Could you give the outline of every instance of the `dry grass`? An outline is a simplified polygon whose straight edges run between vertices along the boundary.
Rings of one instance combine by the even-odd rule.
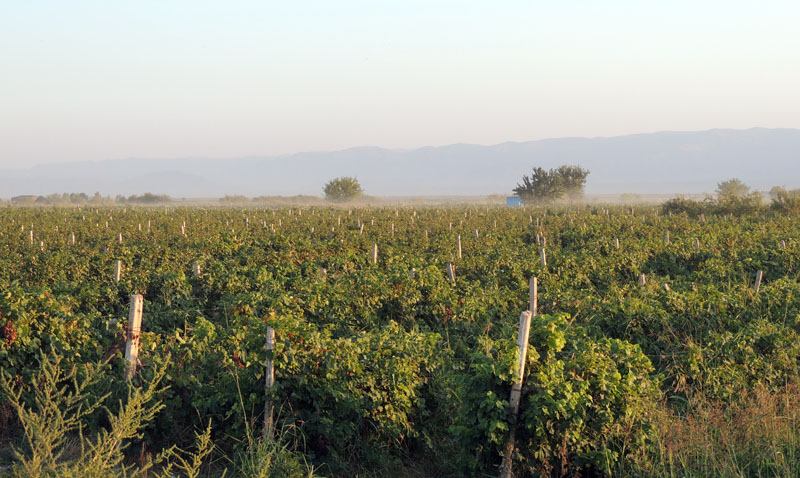
[[[736,404],[730,405],[695,398],[689,402],[688,412],[684,415],[662,408],[654,418],[656,445],[652,459],[648,461],[652,469],[647,471],[657,476],[742,477],[800,477],[800,383],[793,383],[776,392],[770,392],[763,388],[756,389]]]

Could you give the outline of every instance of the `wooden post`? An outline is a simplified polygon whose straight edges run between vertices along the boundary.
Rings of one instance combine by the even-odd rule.
[[[531,277],[529,284],[529,311],[531,311],[534,316],[537,314],[538,302],[538,279],[535,277]]]
[[[125,358],[127,362],[126,376],[127,380],[131,380],[135,374],[138,361],[138,356],[141,328],[143,305],[143,299],[141,294],[132,294],[130,297],[130,306],[128,323],[127,340],[125,351]]]
[[[545,248],[541,248],[540,251],[540,257],[541,263],[543,267],[546,267],[547,263],[546,262],[546,253]]]
[[[664,239],[665,244],[670,244],[670,235],[669,231],[666,231]]]
[[[696,236],[694,239],[694,247],[697,249],[701,248],[700,247],[700,243],[698,238]]]
[[[462,258],[462,254],[461,239],[460,235],[461,234],[457,235],[457,255],[460,260]]]
[[[619,238],[615,238],[615,248],[618,249],[620,248],[620,243]]]
[[[452,263],[448,263],[447,268],[448,275],[451,281],[454,285],[456,284],[456,280],[455,276],[454,267]]]
[[[753,287],[754,290],[757,294],[759,291],[763,276],[763,272],[762,270],[758,270],[756,274],[755,281]]]
[[[194,261],[193,264],[193,275],[196,279],[201,277],[201,267],[198,261]]]
[[[372,260],[373,264],[377,264],[378,256],[378,248],[377,244],[373,244],[372,253]]]
[[[273,403],[270,397],[271,390],[274,386],[275,381],[273,356],[275,344],[275,333],[273,328],[268,325],[266,336],[266,348],[267,354],[265,378],[265,394],[267,398],[265,405],[264,427],[263,434],[264,438],[272,438],[273,430]]]
[[[519,357],[517,367],[514,374],[509,403],[509,407],[511,414],[511,427],[505,444],[500,471],[500,478],[511,478],[513,465],[512,460],[515,444],[515,431],[517,418],[521,396],[522,383],[524,374],[530,329],[532,315],[532,311],[525,311],[520,314],[520,319],[517,343],[519,350]]]
[[[118,244],[122,244],[123,242],[122,233],[118,233],[117,240]]]
[[[639,284],[640,286],[644,286],[646,283],[646,277],[643,273],[639,275]]]
[[[479,239],[479,234],[478,229],[475,229],[475,236],[476,240]]]
[[[71,233],[71,239],[70,237],[71,245],[75,245],[76,243],[75,233]]]
[[[119,283],[121,275],[121,269],[122,265],[121,260],[116,260],[115,262],[114,277],[114,281],[115,283]]]

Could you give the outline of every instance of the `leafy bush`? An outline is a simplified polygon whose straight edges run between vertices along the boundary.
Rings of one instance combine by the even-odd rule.
[[[637,346],[616,339],[592,338],[583,327],[570,326],[567,315],[541,315],[533,318],[517,435],[515,459],[527,472],[558,476],[568,473],[587,472],[609,472],[631,458],[627,455],[644,445],[648,430],[648,414],[659,395],[656,383],[650,378],[651,364]],[[514,342],[508,338],[496,340],[485,338],[482,344],[483,350],[476,352],[468,375],[462,380],[463,408],[454,432],[471,453],[471,465],[482,468],[497,460],[502,442],[514,423],[509,417],[507,401],[517,354]],[[507,330],[507,337],[514,336]]]
[[[686,214],[690,217],[697,217],[706,211],[706,205],[702,202],[681,197],[678,197],[671,199],[662,204],[661,209],[663,213]]]
[[[732,195],[720,196],[714,205],[715,212],[719,214],[728,214],[741,215],[754,213],[762,208],[763,198],[761,194],[757,192],[753,192],[742,196]]]
[[[774,211],[794,215],[800,215],[800,189],[788,191],[782,188],[774,188],[774,193],[771,206]]]
[[[525,201],[533,204],[558,200],[566,196],[572,199],[580,199],[583,195],[584,188],[589,171],[578,166],[563,165],[556,169],[546,170],[540,167],[533,168],[531,176],[523,175],[522,184],[518,184],[513,190],[514,194],[520,197]]]
[[[348,201],[360,197],[364,191],[358,181],[355,177],[340,177],[331,180],[325,184],[323,191],[326,199],[333,201]]]

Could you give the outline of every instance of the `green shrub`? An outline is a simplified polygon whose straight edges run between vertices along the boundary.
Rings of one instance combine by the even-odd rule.
[[[782,188],[774,188],[774,193],[771,206],[772,209],[778,212],[794,215],[800,215],[800,189],[788,191]]]
[[[697,217],[706,211],[706,203],[681,197],[677,197],[669,200],[662,204],[661,209],[664,214],[672,213],[675,214],[686,214],[691,217]]]
[[[637,346],[620,340],[590,337],[582,327],[569,325],[568,315],[541,315],[533,318],[516,440],[515,460],[525,471],[546,476],[583,472],[609,472],[632,458],[631,454],[644,445],[648,430],[647,416],[660,393],[649,375],[653,367]],[[480,469],[497,462],[503,440],[514,425],[507,408],[511,379],[517,356],[513,330],[507,329],[504,338],[496,340],[485,338],[482,344],[483,350],[476,352],[468,375],[462,377],[462,407],[458,422],[453,431],[460,440],[469,458],[467,465]]]

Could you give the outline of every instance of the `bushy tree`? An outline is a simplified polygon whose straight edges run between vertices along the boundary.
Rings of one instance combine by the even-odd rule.
[[[363,191],[358,181],[355,177],[339,177],[329,181],[323,188],[326,200],[337,201],[344,201],[356,199],[362,195]]]
[[[684,213],[691,217],[696,217],[703,213],[707,210],[708,203],[685,198],[681,196],[670,199],[662,204],[661,207],[662,212],[679,214]]]
[[[572,199],[578,199],[583,196],[583,190],[589,171],[578,166],[563,165],[556,169],[546,170],[540,167],[533,168],[531,176],[523,175],[522,182],[513,189],[514,194],[520,197],[526,202],[549,202],[568,197]]]
[[[716,191],[718,198],[722,201],[735,198],[742,198],[749,194],[750,188],[740,180],[736,178],[733,178],[728,180],[718,183]]]
[[[751,192],[749,187],[737,178],[733,178],[717,184],[717,200],[715,206],[715,212],[722,214],[741,214],[752,213],[760,208],[763,199],[760,193],[756,191]]]
[[[785,188],[776,186],[769,191],[772,198],[772,209],[776,211],[796,215],[800,214],[800,189],[790,190],[786,190]]]

